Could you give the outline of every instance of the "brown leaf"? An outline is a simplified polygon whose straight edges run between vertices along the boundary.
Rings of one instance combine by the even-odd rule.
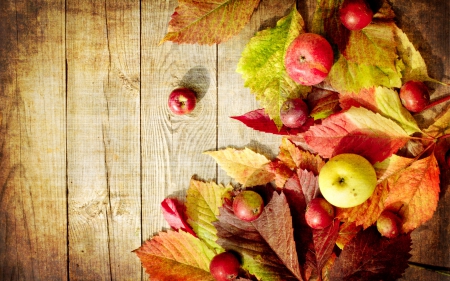
[[[233,214],[232,210],[228,207],[221,208],[218,221],[214,223],[218,232],[219,239],[217,243],[226,249],[234,250],[246,256],[251,257],[256,264],[248,265],[258,273],[275,279],[272,280],[302,280],[300,273],[300,266],[297,257],[296,246],[294,241],[292,219],[286,197],[283,193],[279,194],[274,192],[271,200],[265,207],[260,217],[252,222],[241,221]],[[256,272],[250,272],[252,275]]]
[[[374,226],[364,231],[359,232],[354,239],[349,242],[335,261],[334,265],[330,273],[330,280],[337,281],[377,281],[381,280],[386,281],[394,281],[401,277],[408,265],[408,260],[411,256],[409,253],[411,249],[411,239],[410,235],[401,235],[392,239],[382,238]]]

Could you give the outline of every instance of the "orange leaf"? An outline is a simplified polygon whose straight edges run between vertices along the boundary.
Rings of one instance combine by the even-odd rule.
[[[300,148],[286,138],[283,138],[279,154],[277,158],[284,162],[289,168],[294,169],[301,169],[310,171],[317,175],[325,163],[325,162],[320,156],[311,154],[311,153]]]
[[[357,226],[361,226],[365,229],[369,227],[375,223],[381,213],[384,209],[384,201],[388,195],[388,190],[385,183],[380,183],[382,184],[378,184],[373,194],[370,198],[360,205],[350,208],[336,208],[336,216],[340,219],[350,223],[350,222],[354,222]]]
[[[209,264],[214,254],[202,241],[188,233],[182,231],[178,232],[172,231],[167,232],[161,232],[150,240],[146,241],[142,246],[134,251],[140,259],[142,264],[149,276],[149,281],[170,281],[175,280],[196,281],[200,280],[209,281],[215,281],[209,271]]]
[[[168,32],[161,42],[170,41],[177,43],[189,43],[206,44],[210,45],[223,42],[240,32],[244,26],[248,23],[253,12],[259,4],[260,0],[220,0],[222,1],[200,0],[196,1],[192,0],[179,0],[179,5],[175,10],[169,23]]]
[[[399,208],[399,214],[403,219],[402,232],[408,232],[416,228],[431,218],[436,209],[439,198],[439,169],[437,161],[434,154],[414,162],[400,173],[396,174],[388,179],[389,194],[385,202],[386,208]]]

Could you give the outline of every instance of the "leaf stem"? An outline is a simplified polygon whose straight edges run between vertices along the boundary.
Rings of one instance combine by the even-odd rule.
[[[441,103],[443,103],[450,100],[450,95],[449,95],[445,97],[444,97],[433,102],[432,102],[423,108],[421,112],[422,112],[435,106]]]
[[[437,138],[440,139],[445,139],[450,137],[450,134],[445,134],[439,137]]]
[[[418,263],[416,262],[410,262],[412,261],[408,262],[409,265],[418,268],[423,269],[441,274],[446,276],[450,276],[450,268],[446,267],[436,266]]]

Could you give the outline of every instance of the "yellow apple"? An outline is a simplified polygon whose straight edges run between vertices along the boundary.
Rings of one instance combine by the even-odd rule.
[[[353,207],[363,203],[372,195],[377,184],[377,178],[374,168],[370,162],[360,155],[348,153],[344,153],[332,157],[322,168],[319,173],[318,180],[320,190],[323,196],[328,202],[337,207],[346,208]]]

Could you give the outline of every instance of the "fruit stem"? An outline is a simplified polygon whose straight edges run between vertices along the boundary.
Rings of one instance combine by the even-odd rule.
[[[443,103],[450,100],[450,95],[445,97],[444,97],[433,102],[424,107],[421,112],[422,112],[435,106],[441,103]]]
[[[450,276],[450,268],[446,267],[442,267],[438,266],[428,265],[409,261],[411,262],[408,262],[409,265],[418,268],[423,269],[441,274],[446,276]]]

